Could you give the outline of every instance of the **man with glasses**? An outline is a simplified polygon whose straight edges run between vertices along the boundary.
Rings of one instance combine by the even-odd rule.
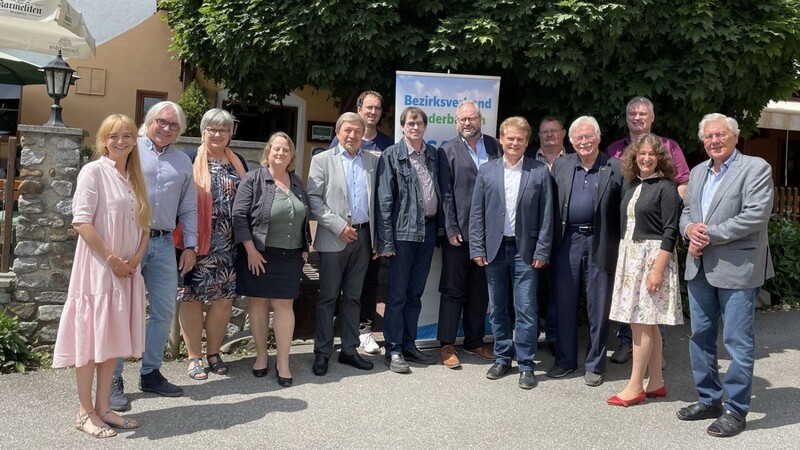
[[[359,333],[360,345],[368,354],[377,354],[381,350],[373,334],[373,328],[376,317],[377,293],[379,282],[379,274],[382,258],[370,259],[364,281],[361,296],[361,303]],[[361,93],[357,100],[357,113],[364,119],[366,128],[359,149],[371,152],[379,156],[382,151],[393,144],[393,139],[376,128],[382,116],[382,110],[383,98],[379,92],[369,90]],[[333,139],[330,148],[333,148],[340,144],[338,136]]]
[[[176,303],[178,280],[193,268],[196,258],[197,234],[197,201],[190,158],[172,145],[186,128],[185,114],[178,104],[163,100],[150,108],[139,131],[138,148],[152,212],[150,223],[150,236],[146,253],[141,263],[141,271],[147,289],[149,304],[149,317],[146,325],[145,346],[140,373],[140,389],[145,392],[151,392],[164,396],[174,397],[183,395],[183,389],[171,383],[160,373],[164,349],[168,339]],[[116,411],[125,411],[131,407],[125,394],[122,375],[123,360],[119,358],[114,376],[110,398],[111,408]],[[177,266],[172,236],[177,221],[181,224],[185,246]]]
[[[655,117],[653,103],[646,97],[633,97],[626,106],[626,119],[629,136],[614,142],[607,147],[606,153],[616,158],[621,159],[626,148],[640,135],[650,133]],[[686,192],[686,185],[689,180],[689,169],[682,150],[676,141],[665,137],[660,137],[671,156],[676,168],[676,177],[675,181],[678,186],[678,192],[683,200]],[[619,345],[610,358],[611,362],[618,364],[628,363],[632,356],[632,336],[630,324],[620,324],[617,334]],[[662,336],[662,347],[666,346],[665,326],[660,324],[659,328]],[[662,369],[666,367],[666,361],[662,358]]]
[[[468,100],[460,103],[456,111],[456,127],[458,136],[444,144],[438,151],[438,166],[439,186],[442,198],[442,220],[445,230],[446,239],[442,241],[442,267],[439,288],[441,294],[438,322],[438,338],[441,347],[440,351],[442,362],[448,368],[455,369],[460,367],[460,361],[453,345],[457,334],[459,322],[463,314],[464,351],[487,360],[494,360],[494,354],[490,346],[484,345],[485,323],[488,304],[488,294],[485,269],[473,263],[469,255],[469,219],[473,192],[479,166],[502,155],[497,142],[493,137],[481,133],[481,112],[476,102]]]
[[[315,375],[324,376],[328,370],[328,362],[332,354],[334,345],[334,317],[337,298],[341,295],[339,313],[341,348],[338,358],[339,363],[349,365],[360,370],[372,370],[373,363],[362,358],[357,351],[360,344],[358,329],[361,292],[368,265],[373,256],[374,242],[374,191],[378,156],[359,147],[365,128],[364,119],[356,113],[349,112],[341,115],[335,124],[339,145],[312,158],[308,181],[308,193],[311,213],[318,222],[314,245],[320,256],[320,288],[316,312],[316,332],[312,370]]]
[[[436,148],[426,143],[423,138],[428,122],[427,114],[418,107],[406,107],[399,116],[404,136],[398,143],[387,148],[382,154],[378,168],[377,201],[378,201],[376,218],[378,255],[390,257],[388,291],[384,319],[384,336],[386,343],[386,363],[392,372],[401,373],[411,372],[406,360],[425,365],[435,364],[436,359],[420,351],[416,346],[417,326],[421,308],[421,299],[426,283],[436,242],[439,199],[437,152]]]
[[[592,116],[581,116],[570,125],[569,136],[576,153],[563,156],[555,161],[552,168],[557,200],[555,228],[551,261],[551,290],[557,301],[557,345],[554,366],[546,373],[549,378],[561,378],[577,370],[578,364],[577,325],[578,303],[581,293],[585,293],[589,326],[589,345],[584,364],[585,369],[584,380],[589,387],[602,385],[606,362],[605,356],[610,305],[620,237],[620,210],[622,178],[619,161],[599,151],[601,136],[598,122]]]
[[[751,401],[755,346],[753,324],[756,299],[766,279],[773,277],[774,273],[768,242],[768,225],[774,198],[771,166],[762,159],[741,154],[736,148],[739,135],[738,124],[735,119],[717,113],[704,116],[699,125],[698,135],[710,159],[692,169],[679,229],[689,243],[685,274],[687,280],[692,333],[689,346],[689,354],[699,402],[680,409],[677,413],[678,419],[690,421],[717,418],[706,431],[714,437],[730,437],[744,431]],[[723,327],[722,336],[731,361],[725,372],[724,383],[720,383],[717,350],[718,328],[721,317]]]

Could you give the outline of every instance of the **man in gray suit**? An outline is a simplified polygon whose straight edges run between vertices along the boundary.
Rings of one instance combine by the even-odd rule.
[[[685,277],[687,281],[692,331],[690,342],[690,359],[699,401],[677,411],[680,420],[698,420],[717,418],[707,429],[708,434],[718,437],[734,436],[744,430],[750,403],[755,349],[753,326],[755,302],[764,281],[774,275],[768,244],[768,224],[773,202],[773,183],[770,164],[760,158],[743,155],[735,147],[739,137],[738,124],[735,119],[717,113],[706,115],[700,123],[698,134],[710,159],[691,171],[679,228],[689,243]],[[731,359],[722,385],[719,379],[717,349],[718,323],[722,316],[724,342]],[[723,403],[725,392],[729,398]]]
[[[365,126],[364,118],[355,113],[349,112],[340,116],[335,126],[339,145],[313,157],[309,170],[308,187],[309,201],[313,217],[318,221],[314,245],[320,256],[320,291],[317,303],[316,320],[315,357],[312,368],[314,375],[322,376],[327,373],[329,360],[333,350],[334,325],[333,321],[337,297],[341,294],[339,315],[342,346],[338,359],[340,363],[349,365],[362,370],[371,370],[374,364],[358,355],[360,298],[363,282],[370,259],[373,254],[374,230],[370,225],[374,219],[373,211],[375,179],[378,157],[370,152],[359,149]]]
[[[510,117],[500,125],[500,140],[503,150],[503,158],[488,162],[480,168],[475,184],[469,221],[469,238],[470,256],[478,266],[485,267],[489,290],[490,318],[494,340],[495,363],[487,372],[487,378],[496,380],[510,373],[512,359],[516,358],[519,368],[519,388],[532,390],[537,384],[534,374],[534,357],[538,339],[537,324],[537,292],[540,270],[548,263],[552,240],[553,198],[549,173],[547,165],[524,155],[531,133],[530,125],[523,117]],[[508,307],[508,290],[513,289],[513,302],[516,319],[512,328]]]

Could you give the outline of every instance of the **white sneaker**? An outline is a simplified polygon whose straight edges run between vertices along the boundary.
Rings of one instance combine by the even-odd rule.
[[[360,342],[360,346],[363,347],[365,352],[369,354],[376,354],[380,352],[380,346],[376,341],[370,327],[361,328],[361,332],[359,338]]]

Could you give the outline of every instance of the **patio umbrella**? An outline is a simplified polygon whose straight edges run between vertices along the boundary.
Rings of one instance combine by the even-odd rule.
[[[45,80],[44,75],[39,66],[7,54],[0,52],[0,84],[20,85],[39,84],[44,84]]]
[[[64,57],[84,59],[95,53],[95,42],[87,28],[81,13],[73,8],[67,0],[11,0],[9,1],[0,1],[0,47],[4,47],[49,54],[57,54],[60,50]]]

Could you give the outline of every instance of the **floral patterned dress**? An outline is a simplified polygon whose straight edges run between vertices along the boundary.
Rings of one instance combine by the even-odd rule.
[[[236,298],[236,273],[235,269],[236,249],[233,237],[232,212],[234,199],[240,179],[233,165],[229,162],[224,164],[208,159],[210,175],[212,204],[212,224],[210,248],[208,255],[199,255],[193,269],[185,276],[183,285],[179,286],[178,301],[210,301]]]
[[[647,293],[647,277],[660,252],[661,240],[633,240],[636,219],[635,208],[640,195],[643,183],[639,183],[626,209],[627,222],[625,235],[621,241],[616,269],[610,316],[610,320],[627,323],[648,324],[653,325],[657,324],[674,325],[683,323],[683,317],[679,283],[677,254],[673,252],[666,268],[661,289],[653,294]]]

